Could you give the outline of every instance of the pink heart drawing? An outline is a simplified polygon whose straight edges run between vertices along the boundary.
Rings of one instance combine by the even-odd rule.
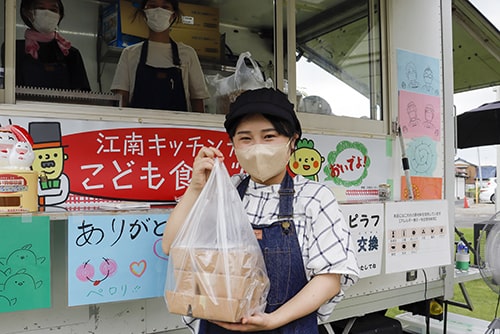
[[[168,261],[168,256],[166,256],[163,252],[161,248],[161,243],[162,239],[161,238],[157,240],[156,240],[153,247],[153,251],[156,256],[161,259],[164,260]]]
[[[132,274],[136,276],[137,277],[141,277],[145,271],[147,266],[147,264],[145,260],[142,260],[138,262],[132,262],[129,267]]]

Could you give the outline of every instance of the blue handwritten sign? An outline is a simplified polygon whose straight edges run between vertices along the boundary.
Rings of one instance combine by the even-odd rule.
[[[439,59],[411,52],[405,50],[397,49],[398,84],[399,90],[403,90],[427,95],[440,96],[440,89],[441,85],[440,74],[440,66]]]
[[[71,216],[68,220],[68,305],[71,306],[146,298],[157,297],[163,295],[168,258],[164,255],[161,249],[161,239],[168,214],[117,214],[105,215]]]

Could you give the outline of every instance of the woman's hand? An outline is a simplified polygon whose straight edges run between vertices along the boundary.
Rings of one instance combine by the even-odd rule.
[[[202,190],[206,183],[215,163],[214,159],[217,158],[222,162],[224,158],[223,154],[217,148],[211,147],[203,147],[198,153],[194,160],[192,176],[189,188],[198,192]]]
[[[243,318],[240,323],[213,322],[217,325],[229,330],[246,332],[272,330],[283,326],[291,322],[314,312],[324,303],[339,293],[340,289],[340,274],[320,274],[315,276],[293,297],[284,304],[271,313],[258,313],[247,318]]]
[[[280,326],[277,324],[273,325],[273,318],[272,314],[264,313],[259,313],[243,319],[240,323],[229,323],[227,322],[211,321],[215,324],[219,326],[228,330],[234,331],[249,332],[262,331],[271,330]]]

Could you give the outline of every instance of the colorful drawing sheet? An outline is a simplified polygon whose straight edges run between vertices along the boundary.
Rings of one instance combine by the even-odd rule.
[[[404,272],[410,270],[451,264],[450,235],[448,217],[448,202],[443,200],[427,201],[391,202],[385,202],[386,226],[386,273]]]
[[[349,226],[356,249],[356,252],[361,278],[377,275],[381,273],[382,265],[382,256],[384,248],[384,203],[373,203],[371,204],[350,204],[342,205],[341,209],[346,221]]]
[[[120,214],[115,215],[107,215],[71,216],[68,220],[68,305],[71,306],[156,297],[163,295],[168,259],[161,250],[161,240],[165,224],[168,218],[168,214]]]
[[[411,182],[413,191],[414,199],[419,200],[442,199],[442,192],[443,190],[442,185],[443,179],[436,177],[427,177],[411,176]],[[408,190],[406,184],[406,179],[403,175],[401,178],[401,196],[402,200],[408,200]]]
[[[398,49],[397,54],[398,80],[398,86],[399,90],[404,90],[428,95],[439,96],[441,88],[440,71],[440,66],[439,59],[404,50]]]
[[[441,123],[442,115],[440,101],[440,97],[414,93],[401,90],[399,93],[399,123],[401,128],[402,134],[404,138],[412,138],[425,136],[430,138],[435,141],[440,141],[441,137]]]
[[[0,312],[10,312],[43,308],[49,308],[51,304],[50,247],[50,231],[49,216],[24,216],[0,217],[0,234],[2,238],[0,245]]]
[[[289,166],[292,172],[323,183],[327,185],[333,189],[338,200],[343,201],[358,201],[378,199],[378,184],[387,183],[392,174],[391,153],[386,150],[385,140],[381,139],[355,138],[350,137],[310,135],[304,134],[302,141],[297,144],[297,148],[291,158]],[[320,162],[316,165],[306,162]]]

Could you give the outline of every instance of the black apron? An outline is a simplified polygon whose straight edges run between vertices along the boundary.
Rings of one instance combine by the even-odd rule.
[[[281,306],[294,296],[308,283],[303,263],[302,255],[293,220],[293,203],[294,193],[293,180],[287,172],[282,182],[279,191],[280,196],[279,207],[279,220],[268,226],[253,226],[254,229],[262,231],[262,238],[258,241],[263,253],[270,284],[270,289],[267,299],[266,313],[271,313]],[[318,325],[316,311],[312,313],[289,323],[275,330],[254,332],[250,333],[275,334],[318,334]],[[224,329],[206,320],[201,320],[198,334],[218,334],[241,333]],[[239,196],[243,198],[249,183],[249,176],[238,185]]]
[[[20,74],[23,79],[23,85],[29,87],[40,87],[58,89],[67,89],[71,88],[70,72],[64,56],[59,50],[55,50],[54,55],[51,60],[47,62],[35,59],[29,54],[23,53],[23,57],[22,64],[19,64],[21,72]]]
[[[148,42],[147,40],[142,44],[140,59],[136,72],[135,86],[131,102],[131,107],[180,111],[187,111],[186,95],[185,94],[180,66],[180,59],[177,44],[171,40],[174,67],[164,68],[158,68],[147,65],[146,63],[148,52]]]

